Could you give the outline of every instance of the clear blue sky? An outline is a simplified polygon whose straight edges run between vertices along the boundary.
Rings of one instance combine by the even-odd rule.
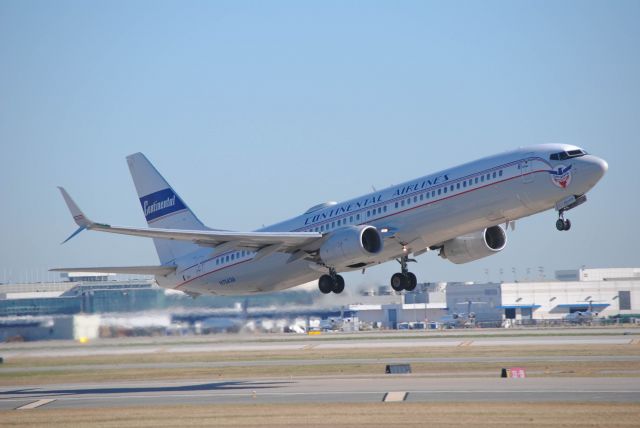
[[[555,231],[553,211],[520,221],[504,253],[466,265],[456,266],[429,253],[413,268],[421,281],[486,279],[485,268],[496,281],[501,267],[510,281],[514,266],[522,279],[527,268],[544,267],[548,276],[556,269],[586,266],[639,266],[638,140],[640,125],[640,1],[562,1],[348,2],[134,1],[89,2],[2,0],[0,6],[0,194],[3,205],[0,226],[0,280],[21,280],[57,266],[156,264],[157,259],[150,240],[86,232],[61,247],[60,242],[76,228],[55,186],[64,185],[93,220],[140,227],[145,225],[124,157],[143,150],[202,220],[212,227],[247,230],[294,216],[320,201],[344,199],[489,154],[535,143],[561,142],[579,145],[609,161],[610,170],[585,205],[570,213],[574,226],[569,234]],[[386,282],[397,264],[389,264],[347,278],[350,283]]]

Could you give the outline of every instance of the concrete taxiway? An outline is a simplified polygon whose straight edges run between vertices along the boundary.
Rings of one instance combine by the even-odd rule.
[[[640,383],[637,378],[528,378],[522,379],[504,378],[464,378],[436,379],[413,375],[381,375],[362,377],[327,377],[215,380],[125,382],[93,384],[64,384],[35,387],[5,387],[0,390],[0,410],[39,408],[79,408],[174,405],[179,404],[194,404],[198,405],[217,404],[275,403],[337,403],[380,402],[387,397],[401,397],[401,401],[420,402],[640,402]]]

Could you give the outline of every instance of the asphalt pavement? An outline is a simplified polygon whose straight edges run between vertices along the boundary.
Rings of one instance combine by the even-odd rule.
[[[635,402],[640,402],[640,383],[637,378],[462,378],[436,379],[408,374],[353,377],[322,377],[218,380],[208,379],[174,382],[167,381],[121,382],[94,384],[64,384],[35,387],[9,387],[0,389],[0,410],[7,410],[27,406],[34,408],[69,408],[147,406],[161,406],[185,404],[209,405],[214,404],[271,403],[308,403],[337,402],[342,403],[381,402],[389,392],[404,397],[409,402]]]

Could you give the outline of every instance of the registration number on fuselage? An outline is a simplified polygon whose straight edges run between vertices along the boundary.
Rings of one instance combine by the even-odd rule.
[[[220,286],[221,285],[228,285],[232,283],[236,282],[236,278],[234,277],[229,277],[219,281]]]

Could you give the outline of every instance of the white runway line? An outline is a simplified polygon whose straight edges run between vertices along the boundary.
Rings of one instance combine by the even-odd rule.
[[[28,410],[37,408],[43,406],[52,402],[56,400],[54,399],[42,399],[31,403],[24,405],[20,407],[16,408],[16,410]]]
[[[407,392],[393,391],[385,394],[382,401],[385,402],[400,402],[405,401],[406,398],[408,394]]]

